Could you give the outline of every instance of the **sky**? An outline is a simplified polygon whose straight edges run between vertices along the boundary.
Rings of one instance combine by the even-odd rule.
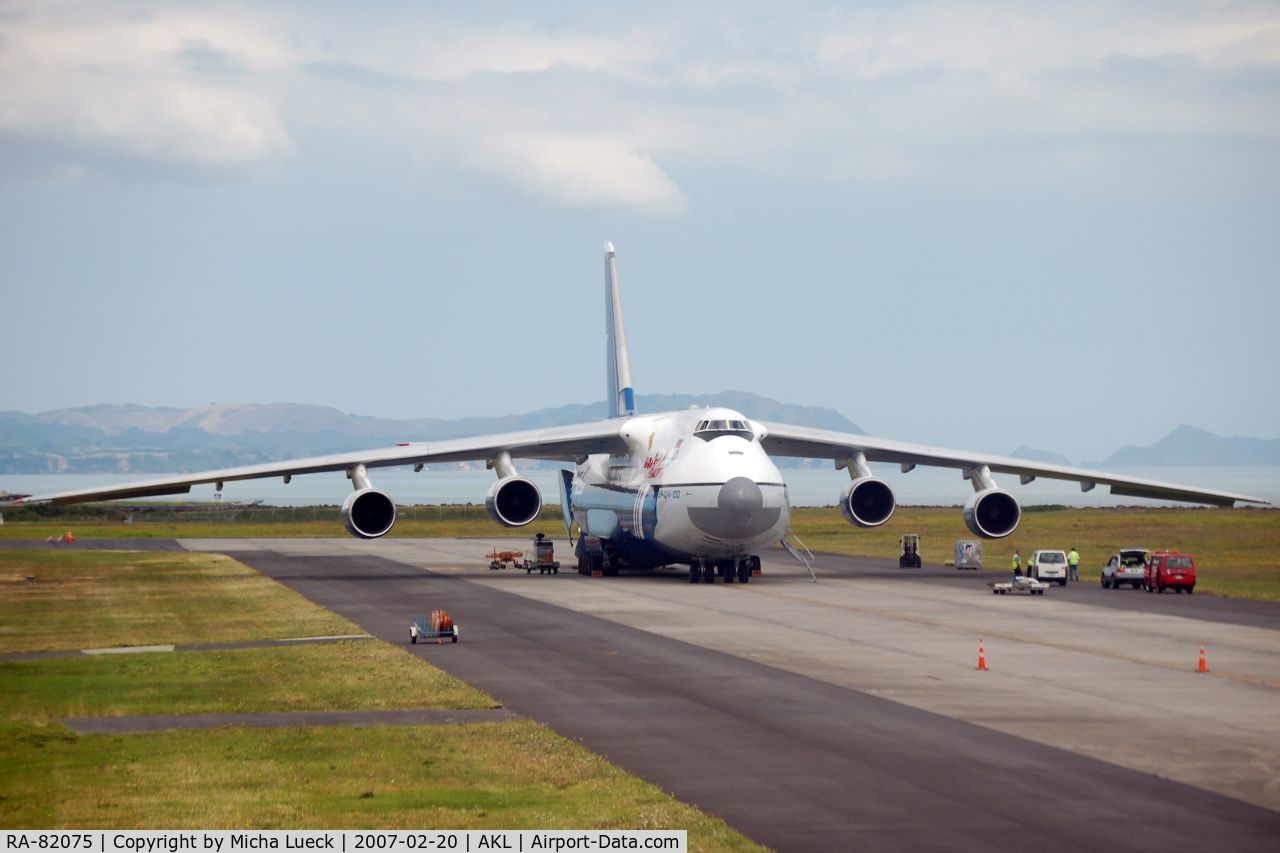
[[[1280,4],[1269,2],[666,3],[0,2],[0,339],[5,353],[0,410],[38,411],[106,403],[180,407],[289,401],[390,418],[497,415],[604,398],[603,242],[615,243],[636,388],[644,394],[747,390],[792,403],[833,407],[876,436],[1001,454],[1027,444],[1085,463],[1129,444],[1149,445],[1183,422],[1225,435],[1280,436]]]

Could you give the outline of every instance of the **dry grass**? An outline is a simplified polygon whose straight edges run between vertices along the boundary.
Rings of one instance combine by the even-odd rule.
[[[0,653],[137,645],[247,641],[293,637],[361,633],[353,624],[227,557],[215,554],[6,549],[0,551]]]
[[[365,640],[310,646],[199,652],[151,653],[64,658],[0,663],[0,719],[42,722],[59,717],[323,710],[370,710],[428,708],[495,708],[493,699],[400,649],[382,642]]]
[[[688,829],[690,850],[760,850],[718,820],[680,802],[544,728],[526,721],[464,726],[367,728],[313,727],[277,730],[232,729],[147,735],[74,737],[60,728],[0,726],[0,740],[13,743],[0,786],[0,824],[9,827],[102,828],[377,828],[442,827],[462,829],[549,828]]]

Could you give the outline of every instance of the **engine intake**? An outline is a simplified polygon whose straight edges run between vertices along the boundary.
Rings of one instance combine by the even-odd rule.
[[[846,519],[853,525],[866,528],[877,527],[888,521],[896,509],[896,498],[890,486],[882,480],[872,477],[863,477],[851,482],[842,493],[841,508]]]
[[[529,524],[538,516],[542,503],[541,495],[534,483],[522,477],[512,476],[500,480],[493,484],[486,498],[486,509],[493,520],[507,527],[519,527]]]
[[[348,531],[354,536],[365,539],[373,539],[381,537],[390,530],[396,519],[395,504],[388,495],[372,488],[364,488],[354,492],[346,498],[341,508],[341,518]]]
[[[1007,536],[1015,531],[1020,521],[1020,507],[1016,499],[1007,492],[994,488],[975,493],[964,506],[964,522],[972,533],[985,539],[999,539]]]

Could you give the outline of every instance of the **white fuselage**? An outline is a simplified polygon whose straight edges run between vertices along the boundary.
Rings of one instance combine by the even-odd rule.
[[[607,541],[614,552],[631,565],[654,565],[742,557],[782,538],[789,526],[790,507],[787,488],[777,468],[759,442],[764,428],[729,409],[712,408],[629,418],[620,431],[629,448],[625,455],[593,455],[578,466],[573,482],[572,515],[582,532]]]

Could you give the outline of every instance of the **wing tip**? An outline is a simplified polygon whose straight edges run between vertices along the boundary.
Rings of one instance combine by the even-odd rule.
[[[610,242],[606,241],[604,245],[604,251],[606,256],[613,256],[617,253],[615,253],[614,245]]]

